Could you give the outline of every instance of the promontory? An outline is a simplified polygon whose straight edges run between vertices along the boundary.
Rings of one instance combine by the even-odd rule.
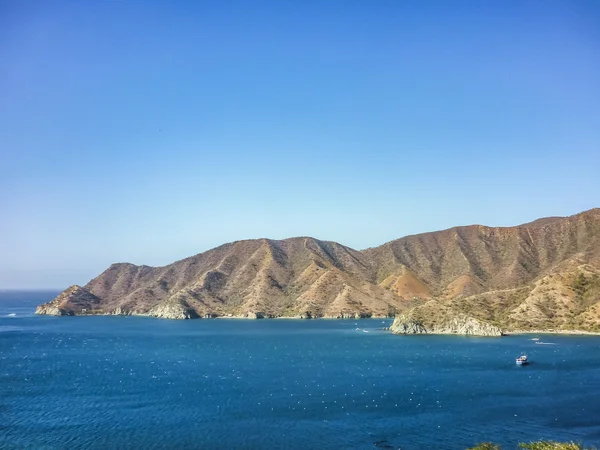
[[[400,238],[377,247],[359,251],[337,243],[302,237],[279,240],[261,239],[232,242],[163,267],[116,263],[84,286],[71,286],[51,301],[38,307],[35,313],[54,315],[141,315],[177,319],[225,317],[275,318],[279,317],[322,318],[397,317],[391,328],[395,333],[444,333],[494,335],[513,330],[600,331],[600,209],[596,208],[570,217],[552,217],[513,227],[464,226]]]

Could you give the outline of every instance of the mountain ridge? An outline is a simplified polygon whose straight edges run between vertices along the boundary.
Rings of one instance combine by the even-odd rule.
[[[177,318],[214,317],[347,317],[390,316],[416,308],[433,299],[443,304],[460,301],[449,310],[481,320],[494,320],[494,325],[508,328],[527,325],[528,321],[517,318],[531,316],[531,325],[549,324],[555,327],[578,327],[589,330],[600,325],[599,309],[587,310],[597,303],[595,279],[600,273],[600,208],[595,208],[572,216],[543,218],[521,225],[509,227],[489,227],[481,225],[458,226],[439,231],[410,235],[359,251],[332,241],[325,241],[305,236],[276,240],[266,238],[234,241],[164,266],[155,267],[116,262],[87,284],[38,307],[38,314],[136,314]],[[560,292],[570,300],[562,309],[576,313],[569,321],[547,316],[553,313],[552,307],[539,305]],[[554,272],[563,277],[547,279],[556,287],[540,296],[535,283]],[[585,285],[590,292],[577,294],[568,285],[581,274],[590,281]],[[512,302],[497,299],[500,291],[520,292]],[[586,309],[575,305],[582,294],[586,296]],[[515,310],[525,302],[530,308],[521,307],[521,316],[515,316]],[[495,314],[482,314],[486,308],[494,308]],[[540,319],[540,307],[547,313],[544,320]],[[89,302],[93,297],[99,300],[93,304]]]

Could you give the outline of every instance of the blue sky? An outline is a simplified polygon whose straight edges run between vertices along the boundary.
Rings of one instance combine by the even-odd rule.
[[[592,1],[417,2],[378,1],[261,2],[129,1],[8,1],[0,2],[0,288],[58,288],[85,283],[115,261],[160,266],[234,240],[264,237],[277,239],[308,235],[362,249],[406,235],[474,223],[498,226],[514,225],[545,216],[573,214],[600,205],[600,3]]]

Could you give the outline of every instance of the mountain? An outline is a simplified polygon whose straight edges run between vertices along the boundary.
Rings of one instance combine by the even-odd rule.
[[[239,316],[256,315],[270,317],[290,316],[317,317],[336,317],[387,316],[407,306],[409,302],[390,291],[372,282],[372,268],[368,266],[362,253],[339,244],[305,237],[277,241],[265,239],[233,242],[164,267],[137,266],[125,263],[114,264],[84,287],[71,287],[47,306],[41,306],[37,312],[44,313],[62,311],[66,314],[80,314],[83,308],[86,313],[119,314],[146,314],[159,317],[187,318],[219,316]],[[90,302],[97,297],[101,302]]]
[[[451,316],[472,318],[505,329],[567,329],[600,330],[600,209],[594,209],[569,217],[552,217],[513,227],[466,226],[400,238],[377,247],[358,251],[334,242],[321,241],[308,237],[293,238],[279,241],[266,239],[240,241],[224,245],[163,267],[138,266],[126,263],[114,264],[84,287],[72,286],[52,301],[37,308],[38,314],[141,314],[159,317],[184,318],[225,316],[280,317],[348,317],[389,316],[399,312],[411,312],[413,318],[427,311],[427,319],[436,322],[436,310],[442,323],[447,323]]]

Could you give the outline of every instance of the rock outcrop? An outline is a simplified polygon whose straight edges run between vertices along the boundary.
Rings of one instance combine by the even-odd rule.
[[[446,310],[424,321],[413,311],[397,316],[390,327],[390,331],[396,334],[450,334],[480,336],[502,336],[503,332],[500,328],[491,324],[466,315],[462,313]]]
[[[388,329],[395,334],[428,334],[428,330],[423,326],[422,322],[417,320],[411,319],[403,315],[395,317],[393,324]]]
[[[247,318],[252,319],[263,319],[265,318],[265,314],[262,312],[248,312],[246,315]]]
[[[152,317],[170,319],[188,319],[199,318],[198,314],[192,309],[180,303],[176,302],[165,302],[156,306],[149,311],[147,315]]]
[[[69,316],[87,314],[93,314],[97,313],[97,309],[101,304],[101,299],[94,295],[84,288],[77,285],[73,285],[64,291],[58,296],[50,302],[37,307],[36,314],[41,314],[59,316]]]
[[[369,318],[373,315],[369,312],[348,312],[342,311],[338,313],[328,313],[323,316],[324,318],[343,319],[358,319]],[[386,317],[384,316],[378,316],[381,317]]]

